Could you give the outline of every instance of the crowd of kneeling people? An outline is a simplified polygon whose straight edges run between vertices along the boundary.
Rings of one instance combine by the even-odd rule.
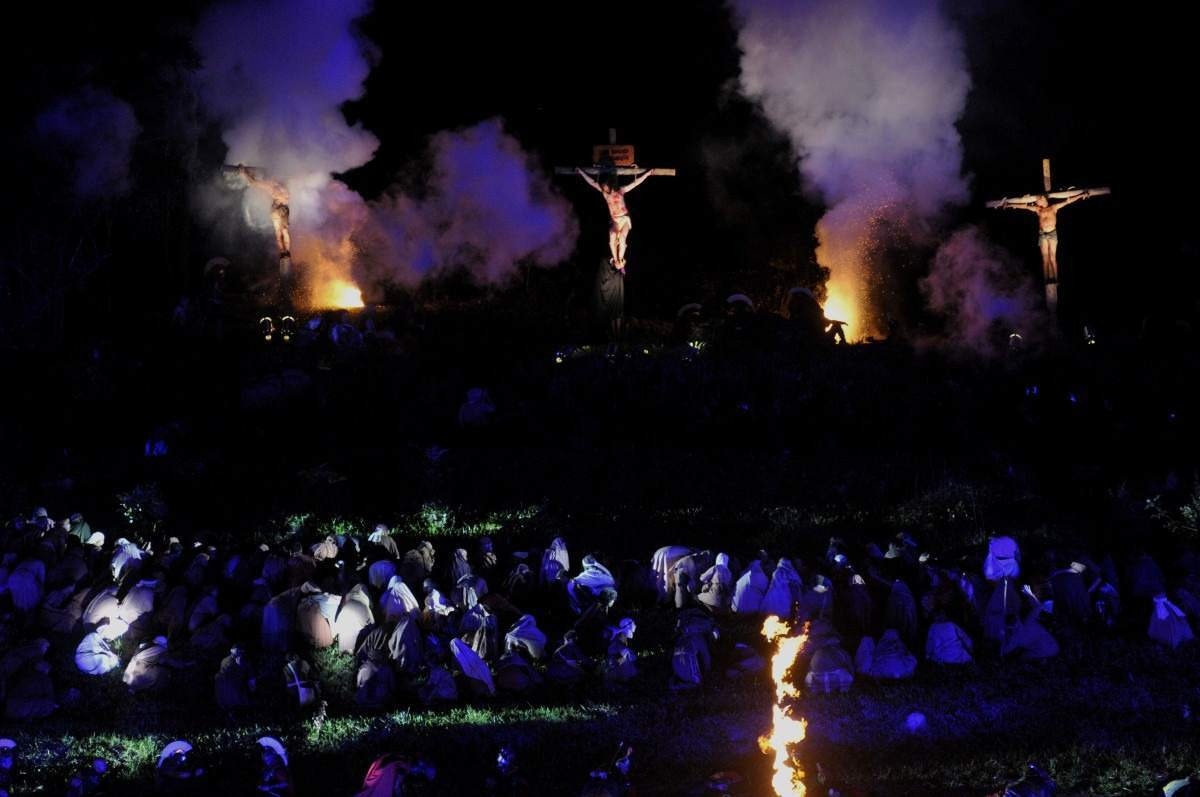
[[[810,692],[848,690],[857,677],[889,682],[913,677],[921,653],[931,665],[964,665],[981,655],[1037,660],[1058,654],[1057,635],[1078,630],[1140,627],[1154,641],[1174,648],[1193,638],[1191,623],[1200,622],[1200,557],[1190,551],[1178,556],[1169,575],[1144,551],[1131,556],[1120,573],[1111,556],[1094,560],[1078,551],[1047,550],[1024,564],[1015,539],[992,537],[986,550],[948,563],[921,551],[910,535],[897,535],[884,549],[831,539],[825,553],[804,560],[751,551],[745,559],[684,546],[662,546],[647,561],[612,561],[591,553],[576,561],[561,536],[543,550],[502,551],[486,536],[442,559],[428,540],[406,551],[383,524],[364,537],[333,535],[307,540],[298,530],[281,543],[219,547],[204,539],[184,541],[168,534],[138,540],[95,532],[79,514],[57,521],[42,508],[3,529],[0,570],[0,696],[8,721],[46,718],[64,701],[47,656],[51,645],[72,644],[78,672],[99,677],[117,670],[131,694],[164,691],[174,679],[213,678],[215,703],[230,715],[282,700],[298,710],[324,712],[320,681],[311,653],[334,646],[353,659],[354,701],[367,711],[406,702],[439,703],[602,681],[615,686],[638,677],[638,618],[668,606],[672,639],[650,639],[651,646],[669,645],[671,689],[693,689],[712,678],[739,678],[765,671],[770,650],[724,632],[770,615],[810,625],[802,672]],[[263,794],[290,794],[286,752],[274,737],[263,737]],[[201,774],[185,762],[191,745],[180,739],[159,758],[159,781],[181,782]],[[393,778],[432,777],[431,765],[396,758]],[[77,794],[86,794],[104,771],[101,762],[72,781]],[[361,794],[392,794],[382,789],[370,775]]]

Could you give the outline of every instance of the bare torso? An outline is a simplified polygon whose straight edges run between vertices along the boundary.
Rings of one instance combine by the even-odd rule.
[[[1051,232],[1056,230],[1056,220],[1058,209],[1058,205],[1052,205],[1045,207],[1037,207],[1033,208],[1038,217],[1039,225],[1039,231],[1044,232]]]
[[[614,220],[622,216],[627,216],[628,212],[623,193],[620,189],[616,190],[605,188],[602,192],[609,209],[610,217]]]

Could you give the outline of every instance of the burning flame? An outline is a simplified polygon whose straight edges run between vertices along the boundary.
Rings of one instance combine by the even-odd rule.
[[[339,279],[333,279],[318,288],[314,297],[314,303],[317,307],[329,309],[348,309],[365,307],[360,288],[351,282]]]
[[[847,331],[847,340],[851,339],[857,331],[858,316],[851,292],[841,285],[829,285],[828,294],[823,309],[826,318],[832,321],[836,320],[844,323]]]
[[[759,738],[759,746],[764,754],[774,753],[774,774],[772,780],[773,792],[780,797],[803,797],[806,791],[803,782],[804,771],[794,764],[787,750],[788,746],[799,743],[805,738],[806,726],[805,719],[793,719],[783,705],[784,698],[797,698],[800,690],[787,681],[786,676],[808,638],[806,631],[797,636],[787,636],[790,630],[787,624],[770,615],[763,624],[762,634],[770,642],[780,641],[771,662],[772,679],[775,685],[775,696],[772,727],[770,733]]]

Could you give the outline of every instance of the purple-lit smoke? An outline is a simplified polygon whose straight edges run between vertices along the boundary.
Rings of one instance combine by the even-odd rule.
[[[968,190],[961,174],[961,145],[954,123],[963,110],[970,82],[961,37],[939,11],[938,0],[734,0],[741,19],[742,85],[748,95],[760,99],[769,118],[790,135],[801,157],[800,169],[807,184],[829,207],[818,225],[818,261],[831,269],[830,296],[857,310],[857,328],[849,330],[854,338],[874,333],[881,327],[872,299],[869,253],[880,221],[919,240],[927,238],[929,225],[946,205],[965,202]]]
[[[299,3],[267,2],[218,5],[202,22],[196,40],[204,61],[200,89],[209,112],[222,121],[230,162],[257,166],[290,189],[292,249],[296,261],[309,276],[316,302],[350,281],[409,284],[440,270],[464,267],[483,283],[501,283],[520,261],[549,266],[566,258],[574,245],[577,226],[569,204],[557,195],[516,140],[504,133],[500,120],[487,121],[466,130],[436,134],[429,145],[433,172],[419,199],[395,190],[370,204],[331,176],[369,162],[378,143],[368,131],[347,125],[339,106],[361,95],[369,67],[351,26],[369,7],[365,1],[340,4],[308,0]],[[270,228],[269,200],[263,191],[243,192],[244,216],[263,230]],[[209,185],[204,191],[207,216],[229,215],[228,190],[214,192]],[[227,188],[240,188],[238,177]]]
[[[1028,339],[1034,331],[1040,332],[1047,320],[1039,291],[1021,265],[999,248],[988,243],[979,228],[971,226],[958,230],[938,249],[929,273],[920,286],[931,310],[944,317],[947,327],[945,331],[951,344],[977,353],[994,354],[1010,332],[1018,332]]]
[[[129,104],[104,90],[89,88],[67,97],[59,98],[36,118],[35,129],[40,141],[68,161],[73,181],[73,190],[77,198],[85,201],[125,194],[130,188],[129,171],[133,145],[141,129]]]

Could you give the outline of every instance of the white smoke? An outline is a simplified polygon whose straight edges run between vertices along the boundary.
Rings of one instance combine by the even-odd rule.
[[[961,174],[961,142],[954,123],[962,113],[970,83],[961,37],[940,12],[937,1],[891,2],[887,0],[734,0],[741,19],[742,83],[747,94],[760,100],[768,117],[791,137],[801,158],[800,169],[807,186],[824,201],[829,209],[818,225],[818,261],[831,269],[831,293],[840,293],[860,309],[859,335],[880,331],[873,305],[869,254],[880,221],[919,240],[927,239],[931,224],[945,207],[967,200],[967,184]]]

